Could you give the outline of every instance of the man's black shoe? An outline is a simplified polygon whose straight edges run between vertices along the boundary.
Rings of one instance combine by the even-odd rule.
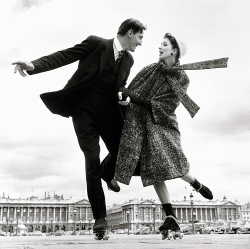
[[[108,183],[107,181],[107,183],[108,189],[114,191],[115,192],[119,192],[120,191],[120,187],[117,182],[117,181],[113,179],[114,180],[110,180],[112,181]]]
[[[98,218],[100,219],[96,219],[95,222],[94,226],[93,227],[93,231],[94,233],[106,231],[107,229],[107,222],[106,218]]]

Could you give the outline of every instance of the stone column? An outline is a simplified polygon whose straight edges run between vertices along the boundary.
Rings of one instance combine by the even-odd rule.
[[[211,221],[213,221],[213,218],[212,215],[213,217],[212,212],[212,208],[210,208],[210,213]]]
[[[207,212],[207,208],[205,208],[206,221],[208,221]]]
[[[181,221],[183,221],[183,208],[181,208]]]
[[[16,222],[16,207],[14,207],[14,222]]]
[[[21,217],[20,216],[19,219],[21,218],[21,222],[22,220],[23,222],[23,211],[24,207],[19,208],[21,209]]]
[[[3,220],[3,207],[1,207],[0,220],[1,223]]]
[[[28,210],[27,219],[29,223],[30,221],[30,207],[28,207],[28,208],[27,212]]]
[[[82,209],[83,208],[79,207],[79,220],[81,220],[82,216]]]
[[[47,217],[46,222],[50,222],[49,217],[49,207],[47,205]]]
[[[188,222],[189,221],[188,214],[188,208],[186,208],[186,221]]]
[[[228,214],[229,210],[230,209],[226,208],[226,216],[227,222],[229,219]]]
[[[65,208],[65,221],[68,221],[68,208]]]
[[[36,222],[36,207],[34,207],[33,211],[34,209],[34,218],[33,222]]]
[[[201,206],[201,219],[203,222],[203,217],[202,208]]]
[[[56,221],[55,216],[55,209],[57,208],[53,207],[53,221],[55,222]]]
[[[10,211],[9,207],[7,207],[7,217],[9,220],[9,211]]]
[[[42,218],[43,214],[43,207],[41,207],[40,210],[40,222],[42,223],[43,222]]]
[[[59,207],[60,211],[59,212],[59,220],[61,223],[62,219],[62,207]]]

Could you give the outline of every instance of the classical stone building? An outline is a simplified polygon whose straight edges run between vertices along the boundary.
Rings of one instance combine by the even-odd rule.
[[[241,214],[242,220],[250,220],[250,204],[248,201],[248,203],[241,206]]]
[[[27,228],[27,232],[30,232],[38,230],[42,232],[54,232],[58,230],[73,231],[85,230],[93,226],[94,222],[91,207],[89,201],[84,199],[79,201],[72,199],[64,199],[63,196],[54,195],[53,197],[45,195],[45,199],[39,199],[35,196],[25,199],[14,199],[2,197],[0,197],[0,230],[7,232],[16,233],[16,227],[23,225]]]
[[[107,216],[109,227],[112,230],[123,228],[128,228],[133,231],[137,229],[142,226],[148,226],[154,229],[162,224],[165,219],[165,214],[162,208],[161,203],[157,200],[133,199],[120,205],[116,204],[111,207],[107,209]],[[227,200],[225,196],[222,201],[218,200],[212,201],[193,201],[193,218],[195,221],[206,222],[213,222],[221,220],[226,221],[235,221],[241,218],[241,210],[240,212],[241,204],[237,201],[233,202]],[[172,201],[172,205],[177,217],[181,223],[188,223],[192,220],[191,213],[191,202],[184,197],[184,200],[180,201]]]

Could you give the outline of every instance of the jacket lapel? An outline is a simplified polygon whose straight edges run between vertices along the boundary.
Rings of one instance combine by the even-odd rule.
[[[125,78],[127,73],[129,73],[131,61],[129,55],[125,52],[121,61],[121,63],[117,79],[117,87],[116,91],[117,93],[122,84]]]
[[[101,55],[100,64],[100,69],[99,73],[101,72],[108,61],[110,57],[111,53],[113,50],[113,40],[115,39],[111,39],[111,41],[110,39],[106,45],[105,44],[105,49],[106,50],[102,51]]]

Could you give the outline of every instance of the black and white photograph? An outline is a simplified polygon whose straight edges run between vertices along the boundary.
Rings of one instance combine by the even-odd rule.
[[[250,65],[250,2],[246,0],[153,0],[9,0],[2,2],[0,10],[1,31],[0,62],[1,87],[0,96],[1,115],[0,136],[0,248],[52,249],[59,248],[250,248],[250,234]]]

